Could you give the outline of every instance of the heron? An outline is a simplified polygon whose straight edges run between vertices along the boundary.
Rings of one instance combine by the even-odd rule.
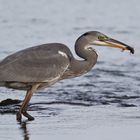
[[[92,67],[96,64],[98,56],[96,52],[92,47],[92,45],[105,46],[117,48],[130,51],[130,53],[134,54],[134,48],[131,47],[121,42],[109,37],[101,32],[95,31],[88,31],[80,36],[75,43],[75,53],[82,59],[76,59],[73,55],[69,48],[65,45],[60,43],[52,43],[44,44],[24,49],[6,57],[0,63],[0,86],[3,87],[15,89],[20,90],[27,90],[26,95],[16,116],[17,121],[21,121],[23,115],[29,120],[35,120],[27,111],[28,105],[31,98],[34,92],[43,88],[46,88],[52,85],[61,80],[77,77],[82,75],[90,71]]]

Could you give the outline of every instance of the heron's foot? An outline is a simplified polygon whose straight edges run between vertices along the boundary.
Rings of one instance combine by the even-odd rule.
[[[20,112],[17,112],[16,117],[17,121],[20,122],[22,118],[22,116]]]
[[[20,113],[19,111],[16,115],[16,118],[18,122],[21,122],[22,117],[22,113],[25,117],[27,117],[29,121],[35,120],[34,119],[34,117],[33,117],[26,112]]]
[[[26,112],[21,113],[26,117],[27,117],[29,121],[35,120],[33,119],[35,118],[30,115],[25,111]]]

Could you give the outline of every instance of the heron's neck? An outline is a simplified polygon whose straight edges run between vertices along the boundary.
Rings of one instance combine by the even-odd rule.
[[[95,55],[95,53],[93,49],[89,47],[90,44],[87,39],[83,37],[80,37],[76,40],[75,45],[75,51],[78,56],[84,59],[84,61],[89,62],[90,64],[90,60],[92,64],[92,62],[91,58]]]
[[[85,38],[84,37],[80,37],[79,40],[78,38],[75,44],[75,51],[78,56],[84,59],[85,60],[78,60],[74,62],[77,64],[74,64],[78,66],[76,67],[78,67],[82,70],[86,72],[87,72],[96,64],[97,58],[97,54],[90,46],[89,48],[90,44],[89,41]]]
[[[95,51],[91,48],[88,48],[89,44],[87,41],[81,38],[80,38],[76,41],[75,46],[75,51],[78,56],[84,59],[82,60],[78,60],[73,57],[71,59],[70,65],[67,71],[65,72],[63,77],[61,78],[63,79],[67,78],[71,78],[82,75],[82,74],[86,73],[91,70],[91,69],[95,64],[97,60],[97,55]]]
[[[83,59],[84,60],[78,60],[73,57],[71,59],[69,68],[67,70],[61,78],[62,79],[71,78],[82,75],[82,74],[86,73],[91,70],[91,69],[96,63],[97,59],[97,55],[95,51],[91,48],[87,47],[90,45],[87,40],[84,39],[84,38],[81,38],[77,39],[77,40],[75,44],[75,51],[77,55]]]

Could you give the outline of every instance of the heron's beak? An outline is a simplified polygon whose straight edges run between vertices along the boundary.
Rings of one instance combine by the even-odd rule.
[[[108,46],[122,49],[123,50],[129,50],[130,52],[130,53],[134,54],[134,48],[131,47],[121,42],[111,38],[107,39],[109,40],[104,41],[107,45]]]

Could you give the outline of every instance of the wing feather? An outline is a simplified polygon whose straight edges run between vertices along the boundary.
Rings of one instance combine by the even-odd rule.
[[[69,65],[69,58],[65,56],[65,57],[58,53],[58,51],[63,50],[66,54],[69,50],[64,46],[60,45],[56,45],[50,44],[51,45],[40,46],[34,47],[21,51],[9,56],[2,61],[1,60],[0,67],[0,81],[4,81],[3,82],[7,81],[26,82],[42,82],[53,79],[53,78],[60,77],[65,71]]]

